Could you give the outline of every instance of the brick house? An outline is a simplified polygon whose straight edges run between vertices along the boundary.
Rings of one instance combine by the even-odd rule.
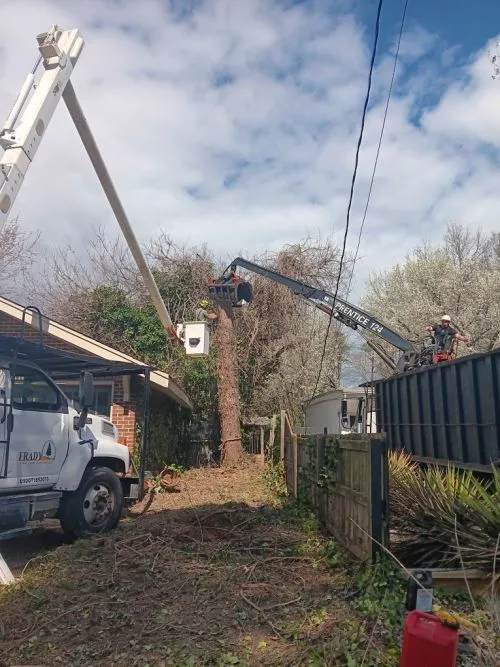
[[[133,454],[138,420],[138,413],[142,404],[140,380],[129,375],[112,378],[100,378],[95,380],[95,402],[93,412],[106,416],[118,427],[122,443],[127,445]],[[140,361],[63,325],[43,315],[42,319],[43,341],[45,346],[75,353],[82,353],[102,359],[137,365],[144,365]],[[152,403],[167,413],[177,408],[189,412],[192,408],[191,401],[180,386],[166,373],[154,370],[150,375],[150,383]],[[12,301],[0,296],[0,335],[15,337],[21,335],[24,307]],[[31,311],[27,311],[25,319],[24,340],[37,342],[39,338],[38,327],[38,316]],[[74,380],[65,380],[57,383],[70,399],[78,399],[78,378]]]

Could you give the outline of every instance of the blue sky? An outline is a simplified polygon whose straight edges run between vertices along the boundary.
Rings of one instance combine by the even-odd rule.
[[[416,23],[422,26],[432,34],[438,35],[441,40],[451,46],[459,45],[463,53],[467,54],[482,48],[487,40],[497,34],[500,23],[500,5],[490,0],[454,0],[441,0],[437,2],[433,0],[414,0],[409,3],[408,15],[410,24]],[[386,3],[387,14],[397,22],[400,9],[402,3],[391,0]]]
[[[464,53],[470,53],[483,47],[484,43],[498,32],[494,27],[500,25],[500,6],[491,0],[438,0],[410,0],[408,5],[406,26],[410,28],[415,25],[423,27],[433,35],[438,36],[440,41],[449,46],[459,45]],[[387,48],[392,39],[390,35],[398,30],[404,4],[403,0],[385,0],[382,12],[382,46]],[[358,0],[350,5],[355,7],[355,12],[366,25],[373,20],[379,3],[375,0]]]
[[[301,2],[262,0],[218,0],[190,1],[131,0],[70,3],[59,0],[4,0],[0,5],[0,106],[6,116],[36,55],[35,35],[56,22],[65,27],[80,27],[87,43],[72,80],[139,237],[144,240],[164,228],[177,243],[206,244],[226,257],[260,254],[309,235],[342,235],[373,35],[376,0],[308,0]],[[437,240],[450,220],[490,230],[499,228],[500,81],[492,81],[487,45],[500,31],[500,6],[492,2],[410,0],[400,65],[356,275],[356,293],[361,294],[368,273],[402,261],[407,251],[425,239]],[[103,224],[111,236],[118,231],[64,107],[59,108],[15,206],[26,227],[41,230],[47,245],[55,239],[84,243],[96,224]],[[381,124],[402,8],[402,0],[386,0],[382,15],[382,31],[353,211],[349,249],[355,247]]]

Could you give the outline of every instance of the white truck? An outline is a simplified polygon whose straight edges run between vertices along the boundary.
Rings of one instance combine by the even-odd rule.
[[[133,495],[137,495],[137,481],[125,476],[129,468],[129,453],[127,447],[119,444],[117,428],[104,417],[88,414],[93,402],[93,375],[86,371],[81,375],[79,396],[80,412],[76,409],[54,381],[35,364],[13,358],[0,358],[0,540],[17,536],[29,531],[29,522],[49,518],[59,518],[64,532],[72,538],[116,528],[122,512],[125,494],[130,495],[132,480],[136,483]]]

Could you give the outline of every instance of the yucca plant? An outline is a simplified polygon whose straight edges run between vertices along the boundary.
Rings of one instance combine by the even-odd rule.
[[[450,465],[446,468],[437,467],[421,468],[405,453],[390,453],[390,483],[391,527],[394,533],[393,548],[402,560],[412,566],[443,567],[467,567],[484,569],[491,571],[494,563],[500,526],[500,471],[493,467],[491,479],[482,481],[471,471],[460,470]],[[497,557],[497,573],[500,569],[500,553]]]

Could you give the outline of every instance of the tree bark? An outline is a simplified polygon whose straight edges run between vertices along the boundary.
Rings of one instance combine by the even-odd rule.
[[[243,451],[241,437],[239,400],[238,369],[236,347],[236,340],[230,306],[227,310],[221,306],[218,310],[218,321],[215,336],[217,352],[218,407],[220,416],[221,434],[221,465],[228,466],[235,464],[242,457]]]

